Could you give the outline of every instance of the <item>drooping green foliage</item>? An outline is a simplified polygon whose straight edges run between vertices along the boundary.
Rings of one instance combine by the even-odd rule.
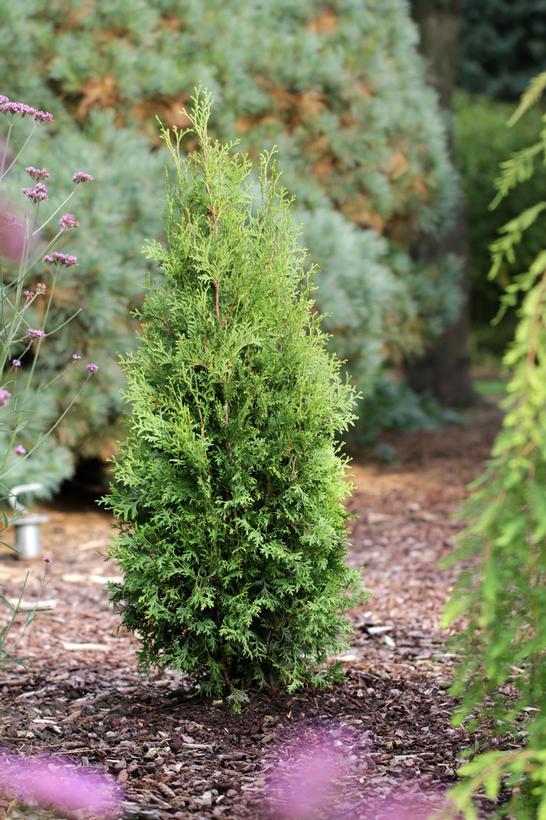
[[[458,274],[452,260],[425,265],[413,259],[415,249],[430,236],[442,231],[450,215],[454,191],[443,126],[433,92],[427,87],[416,47],[417,35],[403,0],[272,0],[268,3],[173,0],[158,3],[111,0],[70,6],[63,0],[24,0],[0,6],[0,35],[5,45],[0,66],[0,91],[23,95],[54,111],[60,127],[45,159],[57,178],[71,157],[87,156],[86,167],[101,184],[86,191],[86,210],[78,214],[94,242],[91,249],[73,246],[73,252],[93,261],[66,277],[65,301],[57,306],[61,313],[85,294],[86,309],[70,330],[74,347],[102,365],[102,395],[86,398],[62,428],[62,438],[76,454],[100,455],[108,452],[119,415],[120,376],[115,355],[130,348],[134,328],[125,318],[141,291],[145,270],[138,252],[143,236],[160,237],[160,206],[153,185],[163,161],[157,148],[155,113],[168,124],[185,125],[179,113],[196,83],[205,82],[217,100],[210,132],[223,140],[238,135],[243,149],[254,155],[278,143],[286,187],[297,196],[298,213],[311,259],[320,262],[321,307],[334,349],[347,361],[352,376],[371,402],[378,377],[388,364],[423,349],[458,309]],[[51,351],[48,366],[56,372],[64,362],[64,351]],[[56,395],[62,405],[64,384]]]
[[[231,696],[235,704],[249,685],[263,687],[276,680],[291,690],[321,676],[317,669],[348,631],[343,613],[350,591],[358,591],[358,577],[344,565],[347,515],[341,501],[349,492],[335,436],[353,420],[354,391],[339,377],[340,362],[326,350],[320,315],[313,309],[313,271],[305,271],[287,198],[269,154],[261,157],[260,196],[249,179],[251,161],[208,136],[209,98],[201,93],[194,99],[190,133],[162,131],[175,163],[176,179],[168,191],[167,246],[151,243],[150,255],[160,263],[162,283],[149,285],[141,317],[142,329],[135,353],[125,359],[129,401],[128,435],[115,466],[115,482],[107,501],[120,521],[120,532],[112,552],[124,572],[124,582],[113,590],[113,599],[129,629],[139,631],[142,665],[170,666],[199,674],[206,693]],[[183,163],[180,152],[183,136],[195,137],[196,151]]]
[[[503,259],[501,268],[494,280],[487,276],[490,265],[489,247],[496,237],[500,228],[536,202],[541,196],[546,184],[546,168],[540,157],[536,157],[533,178],[525,185],[519,186],[493,209],[489,207],[495,195],[494,180],[500,163],[535,141],[536,132],[541,128],[541,113],[539,109],[531,110],[518,124],[518,128],[506,128],[507,123],[513,111],[513,105],[459,92],[455,97],[454,144],[468,218],[468,228],[472,285],[471,309],[475,333],[480,346],[501,354],[512,337],[516,322],[515,312],[511,309],[501,326],[491,327],[490,323],[497,313],[502,290],[511,279],[527,269],[543,246],[543,228],[539,222],[525,232],[513,259]]]
[[[546,248],[542,248],[528,269],[507,285],[503,303],[509,308],[522,296],[516,335],[503,360],[511,372],[503,428],[495,443],[490,463],[475,485],[466,507],[467,529],[463,534],[457,558],[466,564],[447,614],[449,620],[462,614],[466,625],[458,640],[463,658],[453,692],[462,698],[456,720],[493,718],[493,724],[501,733],[527,734],[526,750],[480,756],[461,771],[467,779],[452,792],[455,800],[467,817],[478,817],[471,803],[472,794],[483,785],[491,798],[497,798],[503,776],[508,772],[513,789],[511,801],[500,809],[499,814],[522,818],[546,817],[546,782],[544,766],[546,743]],[[496,183],[499,201],[533,176],[531,157],[542,157],[546,151],[546,114],[538,138],[505,162]],[[505,225],[493,246],[491,276],[496,276],[506,259],[512,260],[527,229],[545,214],[546,202],[541,200]],[[515,123],[533,100],[528,96],[518,111]],[[540,78],[542,91],[546,86],[546,72]]]
[[[515,100],[524,90],[532,77],[543,69],[546,59],[546,0],[463,0],[459,44],[459,83],[467,91],[505,100]]]

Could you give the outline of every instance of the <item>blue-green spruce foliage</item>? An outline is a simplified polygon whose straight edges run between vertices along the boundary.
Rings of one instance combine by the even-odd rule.
[[[80,456],[105,458],[111,451],[123,410],[119,398],[123,383],[116,356],[129,350],[135,334],[129,311],[141,294],[146,269],[139,251],[144,237],[161,238],[161,207],[155,182],[165,162],[158,145],[154,116],[158,114],[167,125],[185,126],[181,112],[196,84],[206,83],[216,98],[210,134],[226,141],[237,135],[243,149],[256,159],[261,149],[278,145],[284,185],[297,197],[297,214],[312,261],[318,263],[319,307],[324,313],[331,349],[347,362],[347,369],[368,403],[373,400],[388,368],[424,350],[458,310],[458,274],[453,258],[425,264],[414,251],[444,230],[453,206],[454,180],[446,149],[445,131],[433,91],[427,87],[416,47],[417,37],[405,0],[272,0],[254,3],[247,0],[95,0],[91,3],[67,4],[65,0],[20,0],[0,5],[0,37],[5,45],[0,63],[0,92],[53,111],[56,118],[49,145],[39,147],[40,162],[50,170],[57,192],[70,185],[70,173],[80,167],[94,175],[97,183],[86,188],[76,213],[83,230],[70,236],[69,251],[82,259],[77,269],[67,271],[53,308],[60,318],[86,306],[69,328],[63,345],[45,345],[42,363],[44,381],[58,377],[46,415],[55,418],[72,386],[66,363],[73,351],[100,364],[101,372],[57,433],[64,455],[54,463],[26,464],[32,474],[45,472],[57,485]],[[381,389],[379,403],[406,407],[393,389]],[[20,184],[14,185],[13,197],[20,196]]]

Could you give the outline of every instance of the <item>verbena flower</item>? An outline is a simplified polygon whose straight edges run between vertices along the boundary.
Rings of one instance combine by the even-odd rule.
[[[77,264],[77,257],[73,255],[69,255],[58,252],[53,252],[55,253],[44,255],[43,260],[46,264],[53,265],[61,265],[65,267],[73,266]]]
[[[7,101],[0,104],[0,113],[20,114],[22,116],[34,116],[38,112],[35,108],[24,103],[11,101]]]
[[[33,298],[35,294],[34,291],[30,290],[25,290],[24,289],[23,294],[27,300],[29,300]]]
[[[82,359],[82,355],[79,353],[74,353],[73,355],[72,353],[71,359],[74,361],[79,361]]]
[[[0,388],[0,406],[4,406],[8,404],[10,400],[12,395],[10,391],[5,388]]]
[[[43,124],[51,122],[54,120],[54,116],[49,112],[41,110],[35,110],[34,115],[34,119],[35,121]]]
[[[11,360],[11,363],[13,367],[18,368],[22,366],[22,362],[20,359],[16,358],[15,358]]]
[[[12,101],[0,94],[0,113],[17,114],[23,116],[32,116],[37,123],[48,123],[53,121],[54,117],[51,113],[41,110],[39,110],[25,103]]]
[[[27,331],[27,337],[31,339],[36,339],[41,338],[46,336],[46,332],[45,331],[41,329],[37,329],[29,328]]]
[[[79,171],[73,174],[72,181],[76,184],[94,181],[94,178],[91,174],[81,171]]]
[[[37,181],[35,182],[46,180],[50,178],[50,173],[47,169],[43,168],[37,168],[33,166],[28,166],[25,170],[33,180]]]
[[[38,181],[33,187],[29,188],[23,188],[22,192],[34,202],[38,202],[43,201],[48,199],[48,191],[46,185]]]
[[[67,214],[62,215],[59,221],[59,226],[63,229],[73,229],[79,227],[79,222],[74,215],[70,213],[65,213]]]
[[[15,446],[14,451],[16,455],[24,456],[27,452],[27,449],[21,444],[19,444]]]
[[[92,362],[88,364],[87,364],[86,368],[89,373],[95,373],[99,370],[99,366]]]

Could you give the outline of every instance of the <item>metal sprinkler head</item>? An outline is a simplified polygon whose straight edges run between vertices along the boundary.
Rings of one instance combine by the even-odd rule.
[[[12,522],[15,529],[15,548],[19,558],[27,559],[38,557],[42,551],[40,525],[48,520],[48,515],[29,513],[27,509],[17,498],[21,493],[41,491],[43,484],[36,482],[27,484],[19,485],[12,488],[9,495],[9,503],[15,513]]]

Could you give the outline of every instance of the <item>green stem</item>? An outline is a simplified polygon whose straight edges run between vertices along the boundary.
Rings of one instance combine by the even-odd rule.
[[[32,128],[16,155],[8,167],[4,170],[0,176],[0,180],[1,182],[15,164],[29,143],[33,135],[36,128],[36,124],[34,123]]]

